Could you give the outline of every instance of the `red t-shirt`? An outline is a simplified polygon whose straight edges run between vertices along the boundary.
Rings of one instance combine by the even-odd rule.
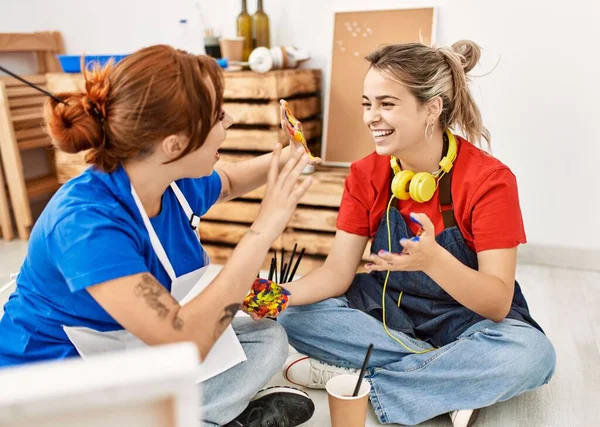
[[[461,233],[467,245],[476,252],[493,249],[510,248],[526,242],[526,237],[520,208],[516,178],[509,168],[497,159],[487,154],[464,139],[457,136],[458,154],[453,167],[451,192],[454,206],[454,215]],[[337,228],[352,234],[374,237],[386,210],[391,192],[392,171],[388,156],[372,154],[352,164],[345,182],[345,188],[337,220]],[[431,200],[425,203],[419,203],[412,200],[398,200],[398,207],[403,217],[414,233],[418,232],[418,226],[408,219],[411,212],[427,214],[435,227],[436,235],[444,230],[443,218],[439,210],[439,188]]]

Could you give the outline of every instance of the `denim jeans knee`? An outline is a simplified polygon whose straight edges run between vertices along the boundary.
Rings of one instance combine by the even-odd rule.
[[[264,368],[273,372],[270,376],[272,376],[279,371],[287,359],[289,347],[287,333],[281,324],[269,319],[259,321],[255,326],[259,329],[260,341],[264,344],[265,354],[261,356],[263,360]]]

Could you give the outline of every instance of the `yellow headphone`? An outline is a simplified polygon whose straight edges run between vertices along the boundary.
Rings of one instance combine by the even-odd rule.
[[[446,173],[450,172],[457,155],[457,147],[456,140],[453,134],[447,129],[445,132],[448,138],[448,150],[446,154],[439,163],[440,169],[434,173],[422,172],[415,173],[409,170],[401,170],[397,157],[391,156],[390,164],[394,172],[394,177],[392,181],[391,188],[393,196],[401,200],[407,200],[411,198],[415,201],[422,203],[429,201],[433,196],[437,188],[439,179]]]

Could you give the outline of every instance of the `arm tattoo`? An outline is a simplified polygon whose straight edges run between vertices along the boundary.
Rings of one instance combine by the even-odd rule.
[[[169,310],[159,299],[162,295],[166,294],[166,289],[148,274],[142,275],[142,281],[134,289],[134,295],[143,297],[148,305],[153,309],[156,310],[159,317],[164,318],[169,314]]]
[[[237,312],[240,308],[242,304],[236,303],[226,306],[219,320],[215,330],[215,339],[218,339],[224,331],[229,325]]]
[[[183,327],[184,323],[182,319],[179,317],[177,312],[172,322],[172,324],[173,328],[177,331],[181,331]]]
[[[142,280],[134,289],[134,295],[139,296],[144,298],[149,307],[155,310],[160,318],[165,319],[170,312],[169,308],[159,300],[160,297],[167,294],[167,292],[165,288],[149,274],[142,274]],[[172,322],[172,324],[174,329],[180,331],[183,327],[183,320],[178,317],[178,309]]]

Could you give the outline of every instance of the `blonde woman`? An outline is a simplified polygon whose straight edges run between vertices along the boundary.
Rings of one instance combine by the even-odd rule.
[[[468,88],[467,74],[480,58],[480,48],[472,41],[459,41],[450,48],[434,48],[415,43],[385,46],[366,57],[371,66],[364,80],[363,121],[372,134],[376,152],[352,164],[338,215],[336,240],[324,265],[290,285],[291,307],[279,317],[293,346],[304,355],[290,362],[283,371],[290,382],[313,388],[322,388],[330,377],[360,367],[370,342],[375,346],[366,375],[372,387],[370,398],[380,422],[413,425],[449,412],[456,427],[474,424],[479,409],[510,398],[547,383],[555,370],[555,353],[552,345],[531,315],[515,275],[518,245],[526,242],[515,177],[508,167],[475,146],[482,140],[491,140]],[[366,267],[369,273],[355,274],[368,240],[372,239],[372,260]],[[462,129],[466,139],[454,134],[450,129]]]

